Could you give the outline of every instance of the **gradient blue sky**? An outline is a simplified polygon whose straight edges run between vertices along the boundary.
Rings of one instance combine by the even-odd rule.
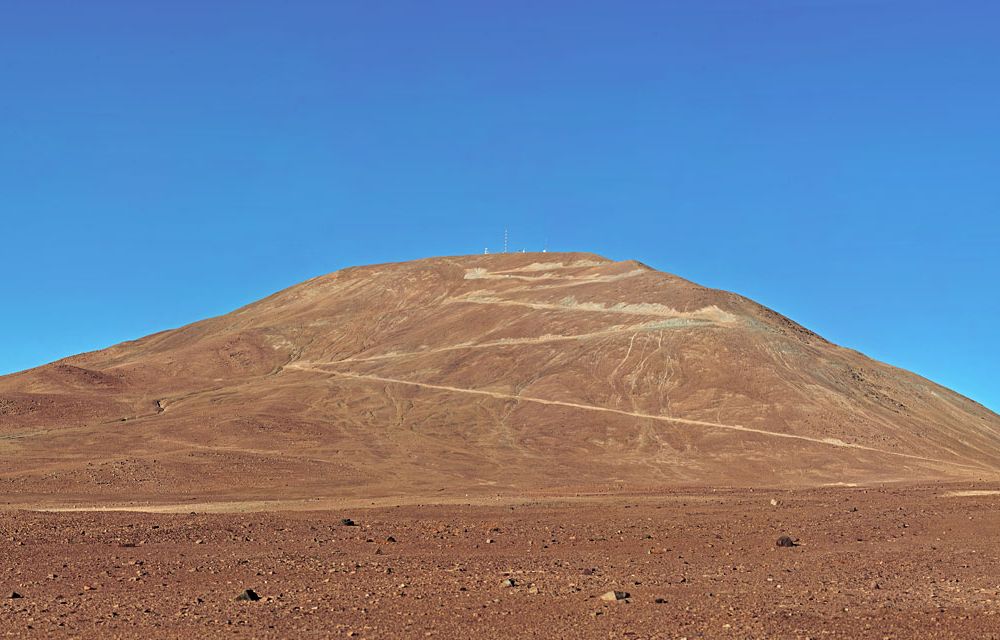
[[[696,281],[746,294],[838,342],[929,377],[999,410],[1000,226],[1000,3],[993,1],[852,0],[584,2],[308,2],[0,0],[0,374],[222,313],[317,274],[350,265],[497,249],[508,224],[513,248],[593,251],[617,259],[633,258]]]

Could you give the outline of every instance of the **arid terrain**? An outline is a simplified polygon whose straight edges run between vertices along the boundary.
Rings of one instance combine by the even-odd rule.
[[[346,269],[297,285],[226,315],[0,378],[0,636],[161,637],[592,637],[597,638],[798,637],[1000,637],[1000,511],[1000,416],[945,387],[838,346],[739,294],[705,288],[633,261],[614,262],[593,254],[470,255]],[[234,601],[245,588],[259,593],[259,601]],[[776,546],[784,534],[799,544]]]
[[[969,485],[902,488],[698,491],[665,491],[655,495],[593,496],[555,500],[498,500],[491,506],[482,503],[338,508],[317,504],[317,510],[238,513],[6,512],[0,522],[0,637],[134,637],[579,638],[1000,638],[1000,513],[997,495],[961,495]],[[784,548],[774,545],[780,534],[799,539],[799,546]],[[605,601],[600,597],[611,590],[630,594],[626,601]],[[246,588],[260,595],[255,603],[234,600]],[[12,590],[24,598],[6,599]]]

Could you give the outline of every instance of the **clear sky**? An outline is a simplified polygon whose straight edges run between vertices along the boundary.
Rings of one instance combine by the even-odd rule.
[[[617,259],[633,258],[702,283],[748,295],[835,341],[932,378],[1000,411],[1000,222],[1000,4],[994,0],[836,0],[468,1],[105,1],[0,0],[0,374],[222,313],[312,276],[350,265],[498,249],[507,224],[513,248],[592,251]]]

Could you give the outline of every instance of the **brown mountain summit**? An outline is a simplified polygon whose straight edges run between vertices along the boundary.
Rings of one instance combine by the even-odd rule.
[[[587,253],[469,256],[350,268],[307,281],[226,315],[0,378],[0,487],[7,503],[49,503],[210,500],[275,500],[391,496],[426,497],[630,489],[686,485],[809,485],[1000,477],[1000,415],[935,383],[830,343],[796,323],[737,294],[705,288],[633,261],[615,262]]]

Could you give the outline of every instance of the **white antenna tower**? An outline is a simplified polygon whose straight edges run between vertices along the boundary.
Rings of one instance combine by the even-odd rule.
[[[508,231],[507,227],[505,227],[504,234],[504,254],[508,253]]]

